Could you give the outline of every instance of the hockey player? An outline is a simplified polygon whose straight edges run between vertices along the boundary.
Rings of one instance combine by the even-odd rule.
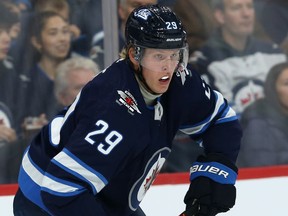
[[[220,212],[228,211],[234,205],[236,193],[234,185],[237,175],[237,169],[234,164],[238,154],[242,132],[235,114],[221,94],[213,90],[201,80],[197,72],[185,69],[186,49],[186,34],[179,19],[169,8],[157,5],[136,8],[128,18],[126,26],[126,55],[106,69],[84,87],[70,107],[57,115],[35,138],[24,154],[19,176],[19,189],[14,200],[14,215],[83,215],[112,216],[145,215],[138,205],[153,182],[171,150],[172,139],[179,128],[204,146],[206,154],[201,156],[192,164],[190,180],[191,185],[185,197],[186,209],[184,215],[215,215]]]

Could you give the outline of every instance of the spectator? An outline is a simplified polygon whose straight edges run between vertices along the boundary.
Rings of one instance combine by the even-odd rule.
[[[255,102],[244,111],[241,121],[244,132],[242,142],[242,146],[239,154],[238,161],[239,166],[244,167],[279,165],[288,164],[288,133],[287,135],[288,127],[288,62],[283,62],[272,67],[267,77],[264,88],[265,96],[264,98]]]
[[[16,108],[15,104],[16,98],[17,89],[19,81],[19,77],[16,72],[14,66],[14,62],[9,53],[12,43],[12,39],[11,30],[15,24],[19,22],[18,16],[13,12],[7,8],[7,5],[0,1],[0,183],[9,183],[16,182],[17,172],[19,168],[20,157],[18,156],[21,154],[18,150],[18,138],[17,129],[14,120],[14,116]]]
[[[253,0],[212,0],[212,6],[215,19],[220,26],[200,50],[195,52],[190,61],[196,64],[202,74],[203,78],[207,79],[209,83],[221,92],[226,98],[240,117],[243,110],[250,104],[257,99],[263,97],[263,84],[266,78],[267,73],[272,66],[286,60],[285,54],[275,44],[252,37],[255,18],[255,14],[253,4]]]
[[[22,80],[25,82],[30,78],[28,73],[29,73],[31,69],[35,62],[33,62],[33,56],[29,56],[34,52],[29,50],[29,46],[26,45],[30,43],[31,36],[30,32],[32,31],[31,26],[33,26],[33,18],[36,14],[48,11],[51,11],[59,14],[69,23],[70,10],[69,5],[66,0],[48,0],[50,1],[42,0],[32,0],[31,3],[31,8],[23,13],[21,17],[21,28],[23,29],[22,34],[19,35],[19,39],[17,40],[13,51],[12,52],[13,57],[15,58],[17,71],[20,71]],[[76,25],[69,24],[69,30],[71,34],[72,38],[71,39],[71,43],[74,43],[80,36],[81,31],[79,29]],[[22,52],[28,53],[23,57]],[[71,53],[76,53],[75,50],[71,50]]]
[[[20,97],[21,100],[18,106],[23,109],[18,120],[19,122],[24,123],[24,129],[31,128],[37,130],[47,123],[46,117],[48,119],[58,111],[59,107],[53,92],[55,75],[57,66],[66,59],[68,58],[71,39],[68,23],[58,13],[47,11],[39,14],[35,14],[33,25],[31,25],[31,31],[32,35],[30,38],[32,47],[32,66],[28,74],[30,81],[23,87],[24,89]]]
[[[18,16],[14,13],[7,9],[5,5],[0,1],[0,101],[4,103],[14,114],[15,105],[16,87],[17,89],[18,78],[17,74],[14,68],[14,63],[12,58],[8,54],[11,47],[12,39],[10,33],[12,28],[15,24],[19,22]]]
[[[5,7],[6,8],[11,11],[14,15],[12,16],[16,17],[16,15],[19,19],[21,16],[21,12],[22,12],[21,8],[18,3],[11,1],[4,1],[3,3]],[[18,18],[18,21],[14,23],[9,32],[10,36],[12,40],[16,40],[21,30],[20,25],[20,21]]]
[[[89,82],[94,77],[99,73],[99,69],[97,64],[92,60],[88,58],[79,57],[75,57],[67,60],[63,62],[57,67],[56,72],[54,91],[59,104],[65,107],[72,103],[83,86]]]
[[[36,0],[34,4],[34,11],[37,13],[39,13],[47,11],[51,11],[55,12],[59,14],[68,22],[70,21],[70,8],[69,4],[67,0],[48,0],[50,1],[44,0]],[[80,36],[81,32],[81,31],[77,25],[71,24],[69,26],[71,34],[72,34],[72,38],[76,40]]]
[[[13,164],[13,162],[12,158],[16,155],[14,150],[16,145],[17,137],[16,131],[13,128],[13,118],[12,114],[7,106],[1,102],[0,103],[0,184],[5,184],[13,182],[17,179],[12,179],[12,173],[16,170],[12,168],[11,163],[12,162]],[[19,164],[17,164],[17,169],[19,166]],[[19,154],[18,157],[19,159]]]

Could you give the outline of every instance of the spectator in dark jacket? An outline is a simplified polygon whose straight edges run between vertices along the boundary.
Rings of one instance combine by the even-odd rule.
[[[14,64],[13,59],[9,55],[9,51],[11,47],[12,42],[11,31],[13,26],[19,22],[17,15],[9,10],[3,2],[0,2],[0,101],[4,103],[14,113],[15,103],[16,90],[18,79],[17,73],[14,68]]]
[[[0,101],[0,184],[4,184],[11,183],[16,181],[16,178],[12,179],[12,174],[10,173],[15,171],[15,166],[12,166],[15,162],[16,157],[17,159],[16,152],[16,146],[17,136],[12,124],[13,124],[13,118],[11,113],[9,109],[5,104]],[[18,175],[14,175],[15,178]]]
[[[244,133],[242,141],[242,146],[239,154],[238,161],[239,166],[243,167],[262,166],[288,164],[288,87],[288,62],[278,64],[271,68],[264,86],[265,97],[255,102],[243,113],[241,122],[243,127]]]

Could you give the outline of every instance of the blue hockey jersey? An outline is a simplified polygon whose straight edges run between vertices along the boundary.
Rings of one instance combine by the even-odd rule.
[[[109,215],[118,216],[132,215],[137,209],[145,194],[153,182],[170,152],[172,140],[178,129],[188,134],[193,138],[201,141],[207,152],[220,152],[235,162],[240,147],[241,130],[235,112],[228,106],[226,101],[219,92],[213,91],[200,77],[195,71],[191,70],[189,74],[184,75],[179,72],[174,74],[168,91],[158,98],[154,106],[147,106],[141,93],[133,70],[126,60],[118,60],[85,86],[79,94],[72,105],[58,114],[35,138],[25,152],[19,175],[19,186],[25,196],[34,203],[52,215],[83,215]]]

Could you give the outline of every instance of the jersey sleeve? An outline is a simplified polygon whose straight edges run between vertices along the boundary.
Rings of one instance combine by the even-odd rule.
[[[192,76],[187,81],[184,86],[185,96],[183,100],[184,112],[182,123],[180,130],[199,142],[205,149],[206,154],[214,152],[221,153],[227,156],[231,161],[235,162],[239,151],[242,132],[237,116],[233,109],[228,105],[227,101],[220,92],[213,90],[199,75],[195,70],[191,69]],[[190,91],[190,95],[186,93]]]

